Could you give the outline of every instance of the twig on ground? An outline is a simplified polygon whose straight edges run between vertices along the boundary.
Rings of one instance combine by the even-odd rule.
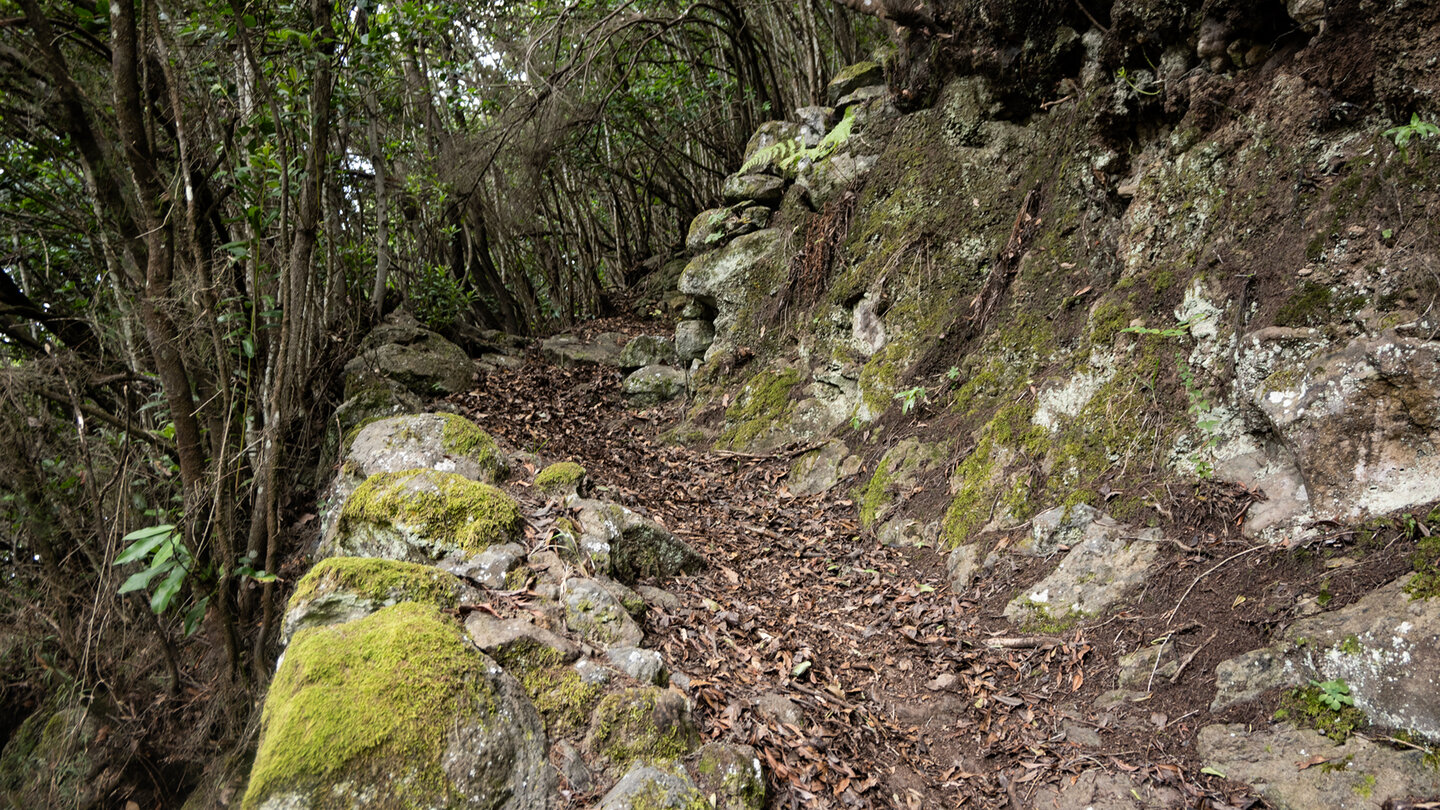
[[[1169,682],[1173,684],[1177,683],[1181,675],[1197,655],[1203,649],[1218,636],[1218,630],[1212,632],[1208,638],[1188,654],[1181,662],[1179,667],[1175,673],[1170,677]]]
[[[1223,566],[1240,557],[1255,551],[1269,547],[1269,544],[1260,544],[1236,553],[1226,558],[1197,577],[1182,595],[1174,608],[1165,616],[1167,625],[1172,621],[1185,600],[1197,584],[1206,577]]]

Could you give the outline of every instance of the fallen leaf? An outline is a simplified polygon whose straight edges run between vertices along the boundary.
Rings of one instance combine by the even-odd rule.
[[[1295,763],[1298,770],[1304,770],[1309,768],[1329,761],[1326,757],[1317,754]]]

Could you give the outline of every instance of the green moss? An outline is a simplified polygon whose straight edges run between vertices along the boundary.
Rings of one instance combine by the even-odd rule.
[[[1412,567],[1415,572],[1404,587],[1405,593],[1413,600],[1429,599],[1440,596],[1440,534],[1433,534],[1420,540],[1411,561]]]
[[[1275,322],[1279,326],[1295,327],[1320,326],[1351,315],[1365,305],[1366,301],[1362,296],[1351,295],[1339,297],[1327,286],[1306,281],[1300,288],[1276,313]]]
[[[486,677],[486,664],[458,626],[430,606],[403,602],[351,623],[299,631],[294,638],[269,690],[262,717],[261,740],[242,807],[251,810],[278,792],[294,789],[314,791],[316,810],[351,806],[348,798],[326,789],[354,777],[387,796],[377,796],[378,803],[396,807],[429,806],[462,800],[442,768],[447,737],[435,730],[452,726],[462,717],[482,718],[495,712],[495,695]]]
[[[594,749],[619,766],[635,760],[677,759],[690,752],[698,742],[694,728],[685,722],[677,722],[668,728],[661,728],[662,719],[657,716],[659,688],[644,687],[625,689],[607,695],[596,704],[591,730]]]
[[[425,469],[372,475],[349,497],[341,511],[340,522],[342,529],[351,522],[368,522],[379,525],[407,524],[431,540],[446,540],[466,551],[477,552],[492,544],[518,539],[522,523],[519,505],[501,490],[454,474]]]
[[[1068,632],[1086,615],[1081,611],[1068,611],[1062,616],[1051,615],[1048,605],[1027,599],[1025,604],[1028,614],[1020,624],[1021,630],[1027,633],[1046,635],[1059,635]]]
[[[442,609],[456,607],[460,585],[459,580],[451,574],[430,566],[407,562],[373,558],[333,557],[316,564],[299,582],[288,603],[291,609],[314,598],[322,588],[328,592],[340,590],[349,591],[372,600],[401,599],[430,604]]]
[[[538,474],[533,481],[535,489],[547,495],[560,493],[574,490],[580,483],[587,473],[584,467],[577,463],[566,461],[549,465]]]
[[[1349,655],[1359,655],[1362,651],[1362,646],[1357,635],[1353,634],[1347,634],[1337,648],[1340,652]]]
[[[882,460],[881,464],[864,488],[858,492],[859,512],[863,527],[868,527],[873,524],[881,510],[888,506],[893,497],[888,488],[893,478],[893,470]]]
[[[787,368],[779,372],[765,370],[756,375],[746,385],[746,390],[726,411],[727,427],[716,443],[716,447],[733,449],[744,448],[787,419],[793,408],[790,398],[791,391],[800,382],[800,373],[794,369]]]
[[[1352,732],[1367,725],[1368,720],[1364,712],[1352,705],[1342,706],[1338,711],[1327,706],[1322,700],[1323,688],[1313,683],[1310,685],[1289,690],[1282,696],[1280,706],[1273,717],[1278,720],[1288,720],[1299,726],[1312,728],[1339,743],[1343,743]]]
[[[524,641],[506,648],[495,655],[497,662],[519,681],[545,722],[550,736],[567,735],[584,728],[603,690],[599,684],[586,684],[576,670],[563,662],[563,657],[556,650],[531,641]]]
[[[1113,343],[1116,336],[1122,329],[1126,328],[1131,318],[1131,314],[1126,306],[1112,302],[1106,302],[1097,307],[1091,318],[1091,340],[1093,345],[1103,345],[1107,346]]]
[[[442,445],[446,451],[456,455],[465,456],[475,460],[492,481],[502,481],[509,475],[509,467],[492,437],[473,422],[459,415],[442,413],[438,415],[444,420],[441,436]]]
[[[1356,795],[1364,799],[1370,799],[1377,782],[1376,777],[1370,774],[1363,774],[1360,782],[1353,786],[1352,788]]]

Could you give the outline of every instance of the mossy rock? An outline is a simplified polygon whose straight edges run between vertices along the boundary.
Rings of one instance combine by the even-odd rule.
[[[621,690],[607,695],[596,705],[585,747],[614,764],[624,765],[636,760],[653,761],[678,759],[693,751],[699,743],[699,733],[691,717],[688,704],[684,696],[676,692],[652,687],[641,687]]]
[[[345,386],[347,392],[357,392],[383,381],[392,381],[419,395],[431,396],[452,394],[467,389],[474,375],[473,363],[463,349],[434,332],[424,328],[412,317],[404,313],[395,313],[363,339],[359,353],[345,365]]]
[[[333,552],[349,556],[378,557],[424,563],[455,554],[475,555],[491,545],[520,539],[523,522],[518,503],[499,489],[450,473],[419,469],[372,475],[352,493],[341,510],[332,547]]]
[[[471,479],[493,484],[505,481],[510,476],[510,462],[499,449],[491,436],[470,420],[462,416],[446,413],[427,413],[401,416],[370,421],[361,426],[347,442],[345,458],[356,465],[361,477],[380,472],[394,472],[407,469],[432,468],[459,474]]]
[[[428,565],[378,558],[336,557],[320,561],[299,582],[287,605],[282,638],[287,641],[301,629],[353,621],[384,607],[402,602],[418,602],[444,609],[454,609],[458,602],[462,583],[454,575]]]
[[[742,450],[761,449],[775,443],[777,436],[782,436],[794,412],[794,405],[791,400],[791,392],[800,382],[800,373],[794,369],[787,368],[779,370],[765,370],[754,376],[726,412],[726,428],[716,442],[717,448]]]
[[[866,485],[855,493],[860,510],[862,525],[870,527],[887,516],[897,495],[914,489],[918,475],[925,471],[938,468],[945,458],[946,452],[943,446],[923,443],[913,438],[906,438],[890,449],[880,461],[874,474]]]
[[[575,655],[531,639],[520,639],[497,650],[496,659],[506,671],[516,678],[540,714],[551,737],[567,736],[584,730],[604,690],[600,684],[586,682],[576,668],[568,663]]]
[[[766,796],[766,785],[761,761],[755,749],[746,745],[712,742],[701,747],[696,753],[690,768],[695,782],[703,795],[713,797],[713,807],[719,810],[763,810]]]
[[[299,631],[272,681],[263,712],[259,747],[242,807],[246,810],[300,806],[315,809],[360,807],[497,807],[509,800],[509,807],[542,807],[550,784],[544,737],[532,708],[507,690],[498,667],[470,644],[456,624],[430,605],[403,602],[351,623]]]
[[[0,755],[0,794],[10,807],[51,807],[82,808],[99,807],[102,797],[95,793],[94,777],[99,765],[92,757],[90,750],[96,739],[102,723],[85,706],[64,706],[57,701],[52,701],[31,714],[12,735]]]
[[[566,461],[552,464],[543,469],[534,479],[533,486],[539,493],[554,497],[580,493],[587,488],[587,470],[578,463]]]

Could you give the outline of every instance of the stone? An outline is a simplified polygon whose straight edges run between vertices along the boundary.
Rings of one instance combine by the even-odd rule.
[[[925,443],[913,436],[900,441],[888,450],[879,462],[875,473],[860,494],[859,512],[862,524],[867,527],[882,523],[892,512],[897,497],[907,495],[913,491],[921,474],[938,469],[944,462],[946,455],[944,445]]]
[[[1326,9],[1325,0],[1286,0],[1286,7],[1288,15],[1307,33],[1316,33],[1324,24]]]
[[[720,249],[736,237],[763,229],[768,225],[772,212],[769,207],[750,202],[742,202],[729,207],[706,210],[697,215],[691,222],[686,237],[686,249],[692,256]]]
[[[611,664],[635,680],[645,685],[665,686],[669,683],[663,657],[656,651],[635,647],[620,647],[607,650],[606,655]]]
[[[376,807],[469,805],[535,810],[548,807],[554,783],[541,720],[517,682],[466,640],[458,625],[431,606],[402,602],[350,623],[299,631],[280,664],[265,699],[258,746],[243,808],[312,807],[329,801],[336,786]]]
[[[627,376],[622,383],[622,390],[628,399],[637,405],[646,406],[658,405],[684,395],[687,389],[688,373],[684,370],[664,365],[649,365],[635,371]]]
[[[1039,787],[1026,806],[1051,810],[1149,810],[1153,808],[1176,808],[1188,806],[1186,797],[1177,790],[1144,778],[1132,779],[1129,775],[1092,770],[1072,778],[1062,779],[1058,783]]]
[[[561,601],[565,609],[566,623],[570,631],[591,645],[604,649],[639,646],[643,639],[643,631],[615,597],[594,579],[570,578],[563,583],[561,589]]]
[[[1081,747],[1098,748],[1103,744],[1100,734],[1093,728],[1072,722],[1064,722],[1061,730],[1067,742]]]
[[[801,455],[792,466],[788,479],[788,487],[792,495],[801,496],[815,495],[828,491],[838,484],[841,479],[852,476],[858,472],[861,461],[858,456],[851,455],[848,445],[840,439],[831,439],[817,449]]]
[[[789,698],[775,693],[769,693],[758,696],[754,701],[756,710],[763,719],[777,723],[791,725],[801,729],[805,727],[803,713],[798,704]]]
[[[1340,610],[1323,612],[1295,622],[1283,631],[1284,642],[1237,656],[1216,666],[1217,692],[1211,710],[1218,710],[1254,698],[1271,688],[1300,686],[1310,681],[1344,680],[1357,707],[1380,725],[1408,730],[1440,744],[1440,613],[1433,600],[1413,599],[1405,592],[1408,576],[1385,585]]]
[[[707,806],[721,810],[763,810],[766,796],[766,786],[762,764],[756,750],[750,746],[730,743],[712,742],[703,746],[695,753],[691,771],[700,793],[707,801]]]
[[[588,341],[572,334],[562,334],[553,336],[542,341],[541,350],[544,357],[550,362],[563,368],[573,368],[596,365],[607,366],[618,366],[621,353],[628,340],[626,335],[616,332],[607,332],[599,335]]]
[[[1042,512],[1031,519],[1031,533],[1012,547],[1015,552],[1037,557],[1049,557],[1062,548],[1072,547],[1080,542],[1091,525],[1099,518],[1100,514],[1095,508],[1083,503],[1065,507],[1055,507]]]
[[[785,182],[782,178],[767,174],[735,174],[726,178],[722,190],[722,195],[726,203],[730,205],[747,202],[752,202],[772,208],[779,204],[784,194]]]
[[[804,191],[812,206],[818,210],[838,197],[870,171],[878,160],[878,155],[859,155],[846,151],[840,151],[822,159],[808,162],[799,168],[795,185]]]
[[[60,807],[90,810],[107,806],[106,795],[117,780],[104,778],[103,761],[91,754],[103,727],[101,713],[84,706],[61,708],[53,701],[33,712],[11,735],[0,754],[0,790],[8,807]]]
[[[885,347],[888,339],[880,312],[886,303],[883,297],[867,292],[856,305],[852,313],[852,345],[865,357],[871,357]]]
[[[827,103],[834,108],[841,98],[863,87],[883,85],[885,81],[883,68],[878,63],[865,61],[848,66],[836,73],[827,86],[826,91]]]
[[[523,521],[518,504],[502,491],[490,485],[472,481],[457,474],[422,469],[372,475],[351,494],[340,511],[332,537],[325,542],[320,556],[375,557],[429,563],[454,555],[462,557],[478,554],[491,545],[519,540]]]
[[[816,105],[796,108],[791,116],[799,123],[802,135],[808,146],[817,144],[835,122],[836,116],[836,108]]]
[[[1377,808],[1386,797],[1440,794],[1440,773],[1424,764],[1421,751],[1384,748],[1355,735],[1341,746],[1313,730],[1298,729],[1283,723],[1257,729],[1240,724],[1206,726],[1200,730],[1195,746],[1203,765],[1218,770],[1231,780],[1249,783],[1277,810],[1311,810],[1315,808]],[[1316,756],[1323,757],[1332,767],[1296,767]]]
[[[421,396],[441,396],[459,392],[468,388],[474,377],[474,366],[464,350],[432,331],[423,327],[411,316],[400,311],[389,316],[363,339],[356,355],[344,366],[346,393],[355,394],[363,389],[375,387],[378,381],[392,381]]]
[[[1350,524],[1435,500],[1435,482],[1440,476],[1440,347],[1431,341],[1397,336],[1393,331],[1356,338],[1339,350],[1280,368],[1254,389],[1252,400],[1296,458],[1315,518]]]
[[[547,662],[570,663],[580,656],[580,649],[572,642],[545,628],[536,625],[531,619],[523,617],[501,619],[479,611],[473,611],[466,617],[465,628],[472,642],[482,651],[498,660],[504,660],[519,655],[533,655],[535,650],[544,649]]]
[[[1132,652],[1119,656],[1117,663],[1117,678],[1120,689],[1143,693],[1152,691],[1156,682],[1162,684],[1180,668],[1174,650],[1174,639],[1169,643],[1148,645]]]
[[[695,256],[686,267],[680,278],[680,291],[696,298],[717,313],[714,321],[716,339],[706,354],[707,358],[728,346],[728,337],[740,309],[752,295],[770,295],[775,291],[757,288],[756,279],[761,275],[760,268],[778,261],[776,255],[783,241],[783,233],[777,229],[767,229],[737,237],[719,250]]]
[[[552,747],[551,758],[558,772],[565,780],[572,792],[583,794],[594,791],[594,781],[590,771],[579,751],[570,742],[561,740]]]
[[[877,540],[884,546],[893,548],[908,547],[912,548],[930,545],[936,537],[938,527],[934,524],[926,525],[913,518],[899,516],[886,521],[880,526],[876,533]]]
[[[348,399],[339,406],[327,425],[323,451],[325,462],[323,466],[327,468],[346,451],[341,442],[359,427],[376,420],[420,411],[423,407],[422,398],[396,382],[381,380],[366,388],[353,392],[347,392]]]
[[[509,573],[521,566],[526,555],[524,547],[516,543],[503,543],[485,548],[479,554],[463,558],[451,558],[441,561],[440,567],[457,576],[475,580],[485,587],[497,590],[505,589]]]
[[[862,105],[877,99],[886,99],[890,93],[888,87],[882,84],[860,87],[836,100],[835,105],[836,110],[842,110],[853,105]]]
[[[300,580],[288,602],[282,625],[281,644],[286,646],[295,633],[303,629],[353,621],[400,602],[421,602],[443,609],[453,609],[458,605],[462,583],[453,575],[428,565],[384,559],[345,557],[333,557],[320,561]]]
[[[600,801],[597,810],[686,810],[709,806],[687,775],[681,772],[644,764],[639,764],[630,769]]]
[[[581,550],[600,571],[609,573],[622,583],[633,583],[642,578],[665,578],[696,571],[706,564],[704,558],[690,546],[662,527],[618,505],[592,499],[577,499],[570,504],[582,531],[579,541]]]
[[[1103,515],[1088,524],[1082,537],[1060,561],[1056,570],[1006,605],[1004,616],[1014,622],[1039,629],[1056,623],[1068,623],[1080,618],[1099,615],[1144,581],[1147,570],[1156,557],[1161,536],[1158,530],[1137,531]]]
[[[983,570],[983,558],[980,545],[973,543],[967,543],[954,548],[946,558],[946,567],[948,572],[952,590],[958,592],[969,588],[974,582],[976,578]]]
[[[691,319],[677,323],[674,341],[677,359],[683,363],[703,358],[715,338],[715,331],[713,323],[707,320]],[[702,312],[704,307],[698,307]]]
[[[372,475],[418,469],[429,469],[460,475],[468,479],[492,484],[508,479],[511,467],[509,460],[490,436],[465,417],[447,413],[426,413],[392,417],[373,421],[355,429],[346,438],[347,447],[342,448],[342,464],[325,500],[330,508],[321,508],[322,536],[329,533],[336,511],[362,482]]]
[[[605,696],[595,708],[591,725],[585,739],[585,748],[615,765],[624,766],[635,760],[649,761],[678,758],[692,752],[699,745],[699,733],[691,717],[688,701],[678,692],[651,687],[620,689]]]
[[[760,152],[780,143],[790,141],[800,141],[801,145],[809,146],[814,145],[804,143],[803,125],[788,121],[769,121],[760,125],[747,143],[742,162],[750,171],[774,174],[781,174],[773,164],[751,166],[752,160]]]
[[[678,598],[672,593],[657,587],[646,585],[635,585],[635,591],[648,605],[668,611],[675,611],[679,609],[681,604]]]
[[[654,365],[673,365],[676,361],[676,352],[674,344],[670,338],[652,335],[641,335],[632,339],[626,344],[619,357],[618,364],[622,369],[633,369]]]

